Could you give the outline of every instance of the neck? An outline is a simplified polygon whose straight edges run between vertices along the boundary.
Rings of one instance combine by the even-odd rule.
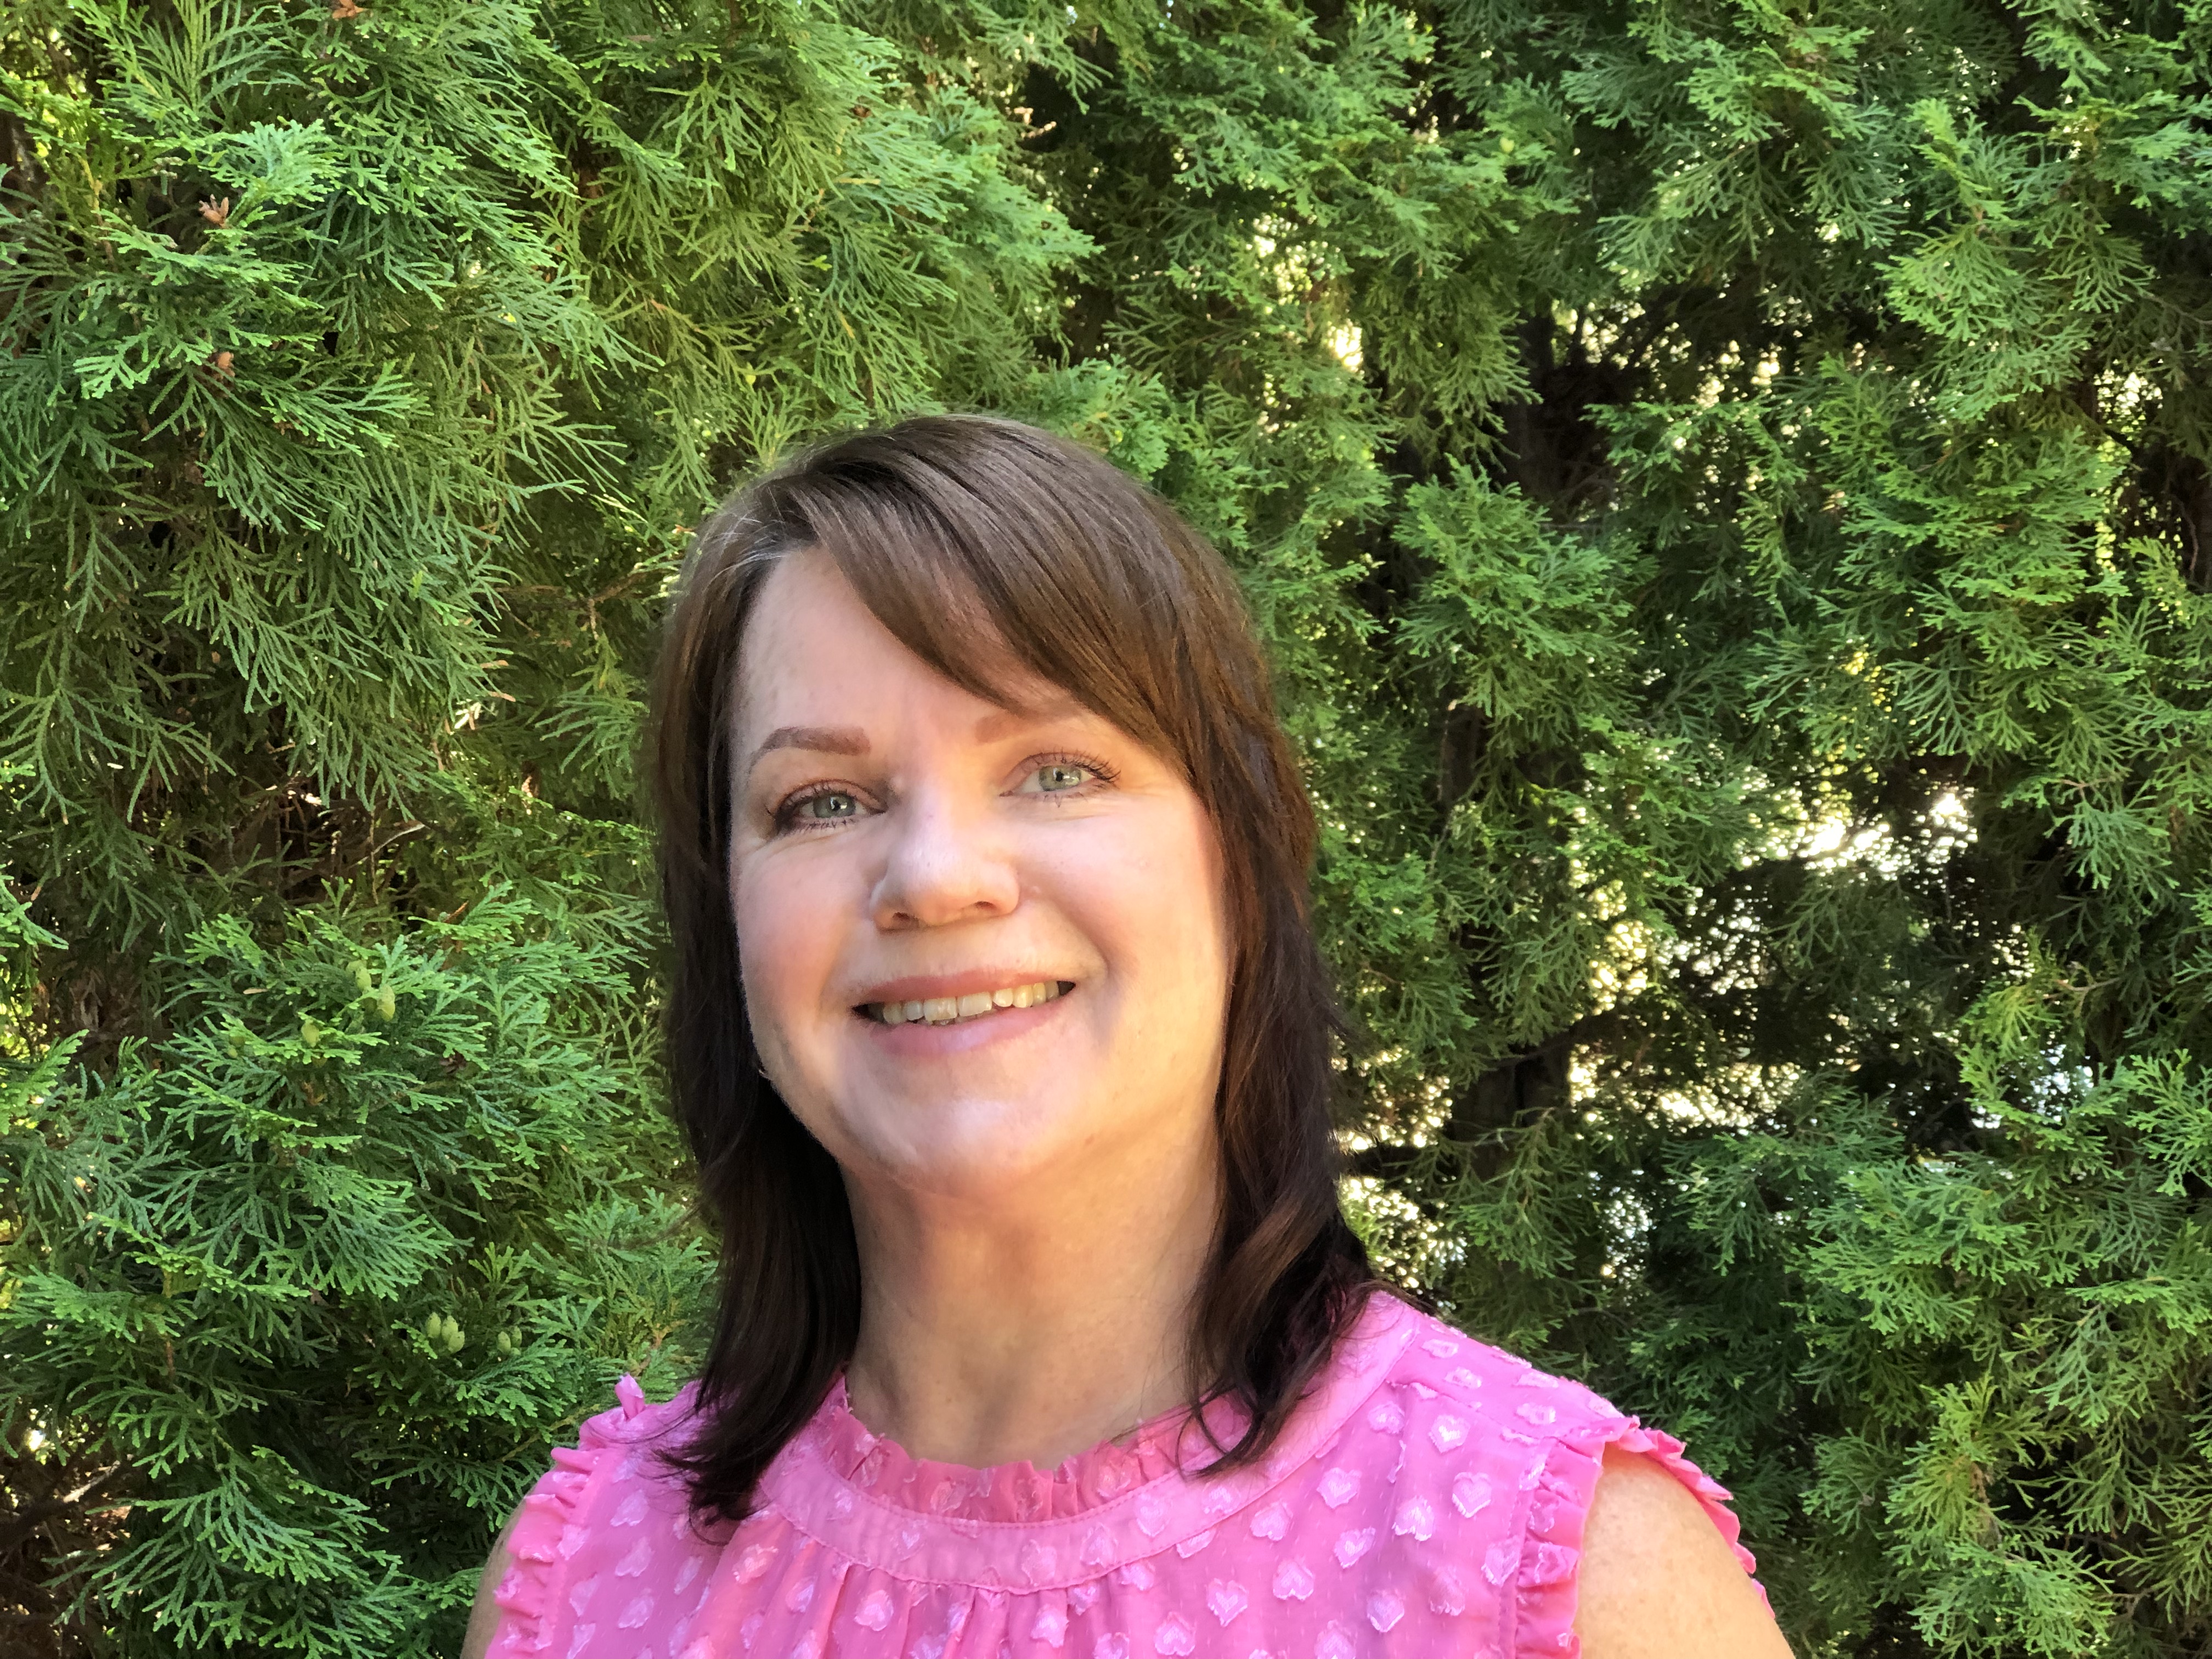
[[[1195,1296],[1211,1247],[1218,1210],[1216,1158],[1207,1122],[1204,1144],[1188,1147],[1163,1170],[1156,1146],[1137,1170],[1091,1149],[1081,1170],[1029,1176],[987,1197],[927,1194],[848,1176],[864,1288],[861,1326],[846,1381],[852,1407],[861,1421],[915,1456],[975,1468],[1024,1461],[1047,1469],[1189,1399],[1187,1348]]]

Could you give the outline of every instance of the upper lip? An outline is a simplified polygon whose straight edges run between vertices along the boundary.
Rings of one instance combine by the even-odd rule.
[[[1066,982],[1066,976],[1047,970],[1029,969],[979,969],[954,975],[908,976],[883,982],[866,989],[855,1000],[855,1006],[896,1001],[921,1001],[963,996],[1045,981]]]

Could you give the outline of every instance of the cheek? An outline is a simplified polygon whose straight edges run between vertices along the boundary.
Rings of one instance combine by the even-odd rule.
[[[732,872],[732,911],[738,942],[743,984],[756,1042],[765,1059],[780,1059],[806,1048],[809,1017],[817,1012],[836,958],[836,930],[823,924],[828,903],[801,871],[747,871],[741,860]]]
[[[1110,856],[1068,872],[1068,890],[1085,915],[1086,929],[1151,1000],[1168,1005],[1156,1013],[1182,1024],[1200,1025],[1220,1018],[1228,979],[1228,927],[1217,844],[1209,823],[1194,803],[1162,813],[1156,822],[1133,826]]]

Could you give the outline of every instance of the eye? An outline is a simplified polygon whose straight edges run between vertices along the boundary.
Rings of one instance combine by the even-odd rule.
[[[1068,757],[1042,762],[1027,774],[1014,793],[1069,793],[1108,780],[1104,767]]]
[[[823,827],[857,819],[865,810],[859,797],[849,790],[827,787],[788,802],[776,812],[777,822],[783,827],[802,829]]]
[[[857,817],[860,805],[854,797],[843,792],[829,792],[811,797],[798,804],[796,812],[799,817],[817,821],[837,820]]]

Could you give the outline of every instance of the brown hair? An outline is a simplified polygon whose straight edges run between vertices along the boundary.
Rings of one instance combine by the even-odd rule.
[[[721,1234],[720,1315],[681,1463],[698,1512],[739,1519],[766,1465],[809,1418],[854,1347],[862,1291],[848,1200],[837,1168],[759,1071],[744,1008],[727,878],[732,727],[740,638],[763,574],[783,554],[818,548],[834,560],[863,603],[916,656],[957,684],[1000,702],[1008,665],[1042,678],[1179,765],[1217,826],[1228,891],[1232,979],[1216,1110],[1223,1178],[1218,1233],[1198,1295],[1188,1356],[1200,1398],[1233,1400],[1250,1421],[1217,1468],[1261,1455],[1363,1302],[1372,1273],[1337,1203],[1331,1041],[1341,1027],[1306,912],[1315,825],[1234,577],[1219,556],[1164,502],[1097,456],[1025,425],[981,416],[928,416],[837,440],[763,476],[702,529],[676,600],[659,672],[652,764],[661,822],[664,895],[673,939],[666,1034],[674,1100]]]

